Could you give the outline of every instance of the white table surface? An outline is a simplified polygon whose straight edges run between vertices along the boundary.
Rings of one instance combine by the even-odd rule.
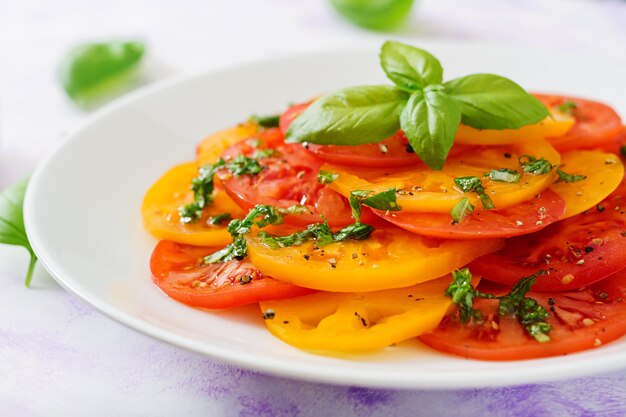
[[[59,287],[41,267],[37,269],[30,290],[22,285],[28,258],[23,248],[0,246],[0,416],[278,416],[486,416],[626,416],[626,375],[624,371],[563,382],[496,389],[441,391],[380,390],[299,382],[243,370],[163,343],[133,331],[105,317]],[[61,56],[71,45],[85,40],[134,37],[147,41],[151,81],[173,74],[332,45],[348,44],[365,39],[381,40],[391,36],[364,31],[350,25],[334,14],[326,0],[181,0],[174,2],[138,0],[79,1],[0,0],[0,189],[32,171],[38,162],[63,140],[63,132],[75,126],[88,115],[68,102],[55,79],[55,69]],[[626,57],[626,2],[573,0],[418,0],[409,24],[392,35],[418,42],[420,37],[476,40],[575,51],[584,59],[589,55]]]

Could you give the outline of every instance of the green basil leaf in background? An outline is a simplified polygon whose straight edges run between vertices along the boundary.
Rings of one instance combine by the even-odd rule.
[[[504,77],[491,74],[474,74],[452,80],[445,83],[446,92],[459,106],[463,115],[462,120],[463,124],[480,129],[518,129],[526,125],[537,123],[549,115],[547,108],[536,98],[529,94],[516,83]]]
[[[423,91],[417,91],[412,94],[400,117],[400,124],[411,146],[419,157],[433,170],[441,170],[451,147],[461,119],[461,113],[459,108],[451,98],[447,96],[440,86],[435,86],[439,88],[427,88]]]
[[[338,13],[356,25],[369,29],[378,30],[389,30],[397,27],[405,21],[409,14],[414,0],[331,0],[331,3]]]
[[[429,53],[421,49],[397,42],[388,41],[383,44],[381,49],[380,58],[381,65],[388,78],[396,84],[398,88],[410,92],[421,89],[430,84],[441,84],[443,76],[443,69],[439,60]]]
[[[323,96],[310,105],[304,112],[293,121],[288,130],[286,136],[286,142],[308,142],[318,144],[353,145],[378,142],[396,133],[400,129],[399,116],[408,94],[392,86],[362,86],[342,89]]]
[[[0,195],[0,243],[4,244],[21,246],[28,250],[30,257],[30,262],[25,282],[29,287],[37,258],[28,240],[25,229],[23,217],[23,202],[29,178],[25,178],[6,188]]]
[[[130,83],[133,71],[144,55],[145,48],[142,42],[128,42],[114,41],[105,43],[90,43],[77,46],[68,53],[61,62],[59,73],[60,82],[70,98],[80,106],[87,107],[100,98],[107,95],[116,90],[124,90],[123,86]]]

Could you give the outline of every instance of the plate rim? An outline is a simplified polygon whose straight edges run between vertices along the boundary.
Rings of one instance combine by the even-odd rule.
[[[209,345],[182,337],[163,329],[154,323],[136,318],[81,290],[79,283],[63,276],[70,274],[54,261],[54,257],[44,246],[35,224],[34,215],[36,208],[33,202],[39,182],[54,159],[76,140],[80,140],[81,133],[99,120],[151,95],[203,77],[207,77],[233,69],[280,61],[296,60],[315,55],[326,55],[343,51],[359,54],[371,50],[375,42],[368,41],[348,50],[345,46],[313,48],[297,54],[291,53],[278,54],[264,59],[252,59],[176,75],[140,88],[104,106],[88,116],[74,128],[68,130],[64,137],[38,165],[31,177],[24,201],[24,219],[26,231],[32,247],[42,265],[61,287],[83,300],[108,317],[134,330],[170,344],[238,366],[279,376],[320,383],[343,385],[355,385],[382,388],[407,388],[426,390],[495,387],[545,382],[596,374],[618,369],[614,361],[619,356],[622,368],[626,367],[626,351],[621,355],[612,355],[610,360],[581,361],[577,366],[570,366],[565,373],[563,363],[543,364],[540,371],[536,371],[534,366],[518,369],[513,380],[498,374],[497,369],[481,371],[481,378],[477,382],[469,374],[450,382],[448,373],[444,373],[438,378],[431,372],[426,378],[413,375],[390,375],[375,381],[370,379],[358,381],[344,371],[339,372],[307,363],[299,367],[285,367],[280,360],[269,358],[259,361],[253,353],[232,353],[227,349]],[[426,45],[462,45],[501,49],[505,44],[452,40],[432,40],[419,40]],[[550,358],[521,361],[509,361],[521,363],[545,362]]]

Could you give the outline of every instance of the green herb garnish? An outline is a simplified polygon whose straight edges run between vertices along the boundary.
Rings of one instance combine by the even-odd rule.
[[[506,295],[498,296],[478,291],[471,284],[472,275],[467,267],[452,273],[453,279],[445,293],[457,306],[461,323],[467,323],[471,320],[478,323],[483,322],[483,314],[478,310],[474,309],[474,302],[475,298],[494,299],[499,299],[498,312],[499,316],[514,316],[531,336],[541,343],[551,340],[548,335],[552,326],[545,321],[549,316],[548,311],[533,299],[526,296],[538,276],[545,274],[545,271],[541,270],[531,276],[520,279]]]
[[[124,92],[131,84],[133,72],[142,58],[145,50],[144,43],[135,41],[127,42],[114,41],[106,43],[92,43],[81,45],[73,49],[64,57],[59,70],[59,78],[62,85],[69,97],[82,107],[89,107],[102,98],[117,92]]]
[[[24,198],[29,179],[28,177],[15,183],[4,190],[0,195],[0,243],[4,244],[22,246],[30,253],[30,260],[28,269],[25,280],[25,284],[28,288],[30,284],[37,258],[29,242],[25,229],[23,217],[23,206]]]
[[[465,193],[474,192],[478,195],[484,209],[491,209],[495,208],[492,200],[486,193],[486,192],[479,177],[473,176],[469,176],[467,177],[458,177],[454,179],[455,184]]]
[[[402,128],[414,152],[431,168],[438,170],[442,169],[460,122],[479,129],[515,129],[538,122],[550,114],[543,104],[512,81],[500,76],[489,74],[474,74],[443,83],[443,70],[439,61],[426,51],[396,42],[385,42],[380,53],[381,66],[394,85],[350,87],[322,96],[304,111],[291,125],[287,133],[287,141],[340,145],[355,145],[380,142]]]
[[[320,170],[317,176],[318,182],[325,185],[333,182],[337,179],[339,178],[339,174],[324,170]]]
[[[212,263],[227,262],[235,259],[240,260],[246,256],[247,252],[247,245],[244,236],[251,232],[253,225],[262,228],[268,225],[279,225],[283,223],[285,215],[294,214],[301,214],[307,211],[306,207],[302,206],[292,206],[284,209],[266,205],[258,205],[251,209],[244,219],[237,219],[231,220],[228,226],[228,230],[234,241],[224,248],[204,258],[204,263]]]
[[[310,225],[304,230],[285,236],[278,236],[272,235],[266,232],[260,232],[259,235],[263,243],[274,249],[285,247],[300,245],[310,240],[315,240],[318,248],[334,242],[339,242],[347,240],[366,240],[374,230],[374,227],[360,221],[361,209],[362,204],[366,204],[374,208],[378,208],[382,210],[399,210],[395,196],[396,189],[391,189],[386,191],[372,195],[367,191],[352,191],[349,199],[352,211],[352,215],[355,221],[354,223],[343,228],[335,233],[330,228],[326,220],[324,222]]]
[[[515,183],[520,182],[521,174],[514,170],[506,168],[500,169],[494,169],[484,174],[486,178],[487,177],[492,181],[498,182]]]
[[[570,100],[564,102],[558,106],[558,111],[565,114],[572,115],[577,108],[577,107],[576,103]]]
[[[247,157],[243,155],[239,155],[227,162],[222,159],[213,164],[207,164],[199,169],[199,175],[193,179],[191,188],[194,194],[194,198],[193,202],[179,208],[180,221],[186,224],[195,222],[199,220],[202,214],[203,209],[209,205],[212,201],[212,196],[214,189],[214,177],[216,172],[221,168],[227,168],[234,176],[253,175],[260,173],[263,168],[259,163],[258,159],[267,157],[273,155],[265,150],[258,150],[255,152],[256,158]]]
[[[569,174],[559,169],[556,170],[556,171],[559,177],[559,181],[570,183],[581,181],[587,178],[585,175],[575,175]]]
[[[208,221],[209,224],[214,225],[219,225],[223,223],[232,219],[232,217],[230,213],[222,213],[215,216],[212,216]]]
[[[539,159],[531,155],[523,155],[519,157],[519,164],[523,167],[523,171],[535,175],[541,175],[549,173],[552,170],[553,166],[550,162],[544,159],[543,157]]]
[[[471,203],[469,199],[464,197],[451,209],[450,214],[452,218],[454,223],[460,223],[466,216],[471,215],[474,211],[474,207]]]
[[[271,128],[279,126],[280,119],[280,115],[271,115],[265,116],[253,115],[250,117],[250,121],[251,121],[259,126],[266,128]]]

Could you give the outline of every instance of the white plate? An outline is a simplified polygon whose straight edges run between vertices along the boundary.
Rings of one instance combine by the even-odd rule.
[[[626,339],[579,354],[539,360],[495,363],[462,359],[437,353],[412,342],[369,354],[334,357],[314,355],[285,345],[266,331],[256,306],[213,314],[193,309],[169,299],[151,284],[148,267],[149,256],[156,241],[142,229],[139,208],[144,192],[170,165],[193,159],[195,145],[204,135],[242,120],[252,113],[266,114],[283,109],[288,102],[297,102],[341,86],[386,82],[377,60],[377,46],[357,51],[332,51],[265,61],[180,79],[144,89],[99,112],[78,130],[37,169],[31,180],[25,203],[25,219],[29,237],[43,265],[60,284],[113,318],[137,330],[177,345],[246,367],[281,375],[331,383],[392,387],[443,388],[490,386],[542,381],[607,371],[626,365]],[[420,42],[442,60],[447,78],[477,72],[493,72],[509,76],[529,89],[562,92],[601,98],[626,113],[626,65],[525,50],[471,44]]]

